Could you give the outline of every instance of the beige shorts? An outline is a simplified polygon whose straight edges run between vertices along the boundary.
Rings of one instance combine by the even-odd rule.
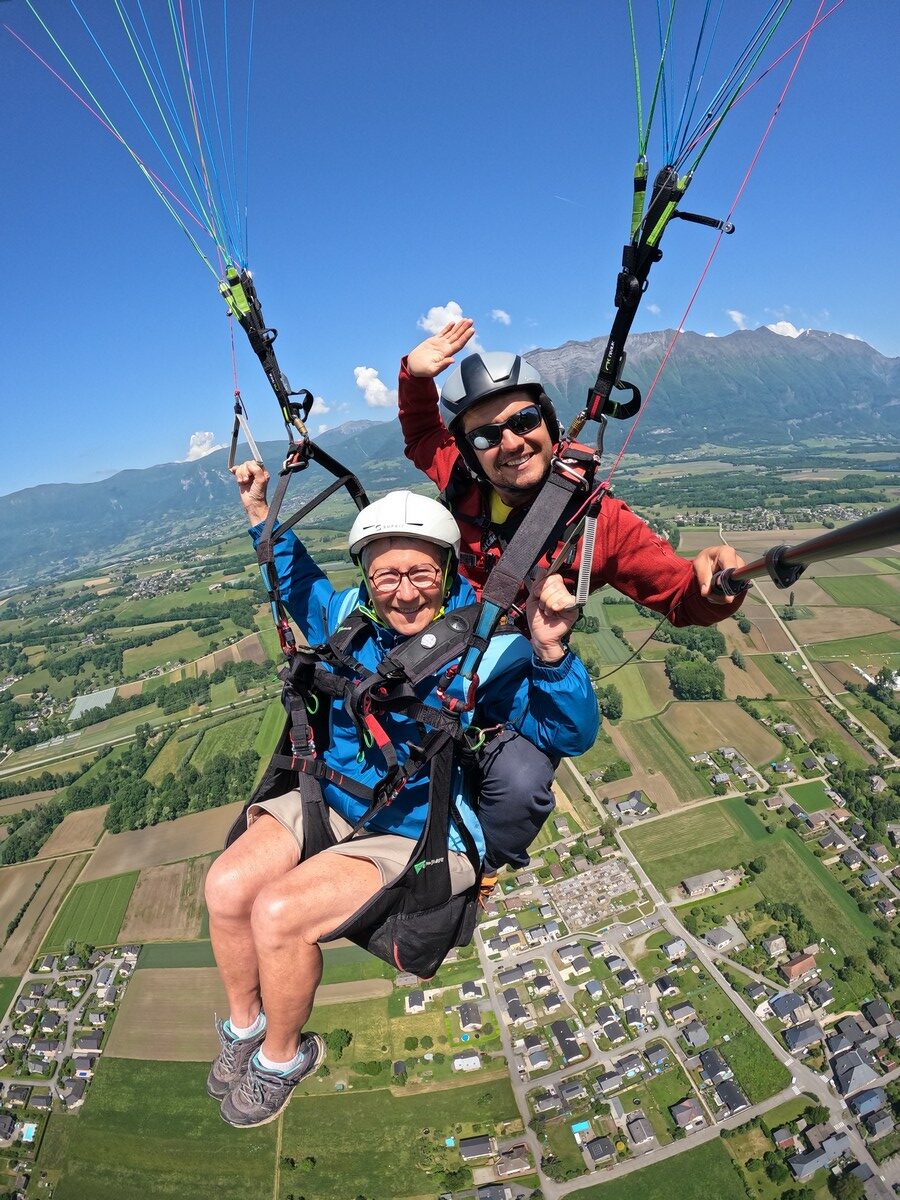
[[[415,844],[413,839],[391,834],[375,834],[361,833],[349,843],[329,847],[322,852],[369,860],[379,869],[383,885],[390,884],[400,876],[408,863]],[[248,828],[263,811],[269,813],[294,836],[302,854],[303,844],[302,807],[299,791],[293,790],[279,796],[250,806],[247,815]],[[448,851],[448,861],[453,895],[461,893],[475,883],[475,874],[468,858],[464,853]],[[337,838],[344,838],[354,827],[334,810],[328,809],[331,828]]]

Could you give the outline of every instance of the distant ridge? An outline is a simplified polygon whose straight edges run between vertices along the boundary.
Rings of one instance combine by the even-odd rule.
[[[797,446],[817,438],[900,446],[900,359],[886,357],[859,339],[816,330],[775,331],[766,327],[713,338],[690,332],[682,334],[629,448],[639,454],[676,454],[705,445],[742,449]],[[0,588],[56,577],[111,558],[163,550],[203,535],[213,537],[243,527],[225,449],[198,460],[123,471],[95,483],[39,485],[0,498]],[[355,472],[373,493],[422,480],[404,455],[397,418],[385,421],[353,420],[322,434],[320,443]],[[599,338],[530,352],[525,356],[540,371],[566,422],[581,407],[607,339]],[[670,330],[633,335],[629,341],[626,377],[646,390],[672,336]],[[262,444],[263,457],[276,471],[285,451],[282,441]],[[296,482],[296,496],[313,494],[317,472],[309,471]],[[612,426],[606,448],[613,451],[627,426]]]

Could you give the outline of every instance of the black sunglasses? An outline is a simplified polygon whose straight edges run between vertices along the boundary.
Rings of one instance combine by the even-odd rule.
[[[540,407],[535,404],[524,408],[502,423],[487,424],[468,431],[465,435],[467,440],[474,449],[481,451],[497,447],[500,443],[504,432],[507,428],[518,437],[534,430],[543,422],[543,413]]]

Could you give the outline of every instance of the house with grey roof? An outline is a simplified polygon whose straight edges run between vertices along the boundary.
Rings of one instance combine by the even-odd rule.
[[[589,1155],[593,1163],[597,1164],[608,1161],[615,1157],[615,1149],[612,1141],[609,1137],[603,1136],[594,1138],[583,1147]]]
[[[634,1145],[642,1145],[654,1139],[652,1126],[643,1113],[639,1112],[631,1116],[627,1122],[627,1131],[631,1140]]]
[[[696,1097],[691,1096],[674,1105],[670,1106],[669,1110],[673,1119],[678,1127],[688,1132],[703,1127],[706,1123],[703,1109]]]
[[[733,1079],[727,1079],[715,1085],[715,1094],[719,1105],[727,1108],[729,1116],[736,1114],[749,1106],[749,1100]]]
[[[498,972],[497,979],[499,986],[504,988],[524,982],[525,978],[524,972],[520,966],[514,966]]]
[[[640,1055],[635,1052],[631,1052],[616,1061],[615,1066],[617,1071],[626,1078],[631,1078],[645,1073],[645,1067]]]
[[[856,1093],[848,1102],[851,1108],[860,1118],[877,1111],[879,1109],[885,1107],[887,1103],[886,1094],[882,1086]]]
[[[881,877],[875,868],[870,868],[860,874],[860,880],[863,885],[870,889],[874,888],[880,885],[881,881]]]
[[[769,998],[769,1007],[773,1015],[785,1024],[798,1025],[811,1018],[811,1011],[805,997],[793,992],[783,992]]]
[[[461,1001],[470,1001],[477,1000],[483,997],[483,991],[480,985],[474,980],[469,980],[462,983],[459,988],[459,993]]]
[[[561,1107],[561,1101],[554,1091],[550,1090],[543,1095],[537,1098],[534,1102],[535,1113],[542,1113],[559,1111]]]
[[[733,941],[733,937],[730,931],[722,926],[709,931],[704,935],[704,939],[708,945],[717,950],[722,951],[731,945]]]
[[[605,1096],[618,1089],[623,1085],[623,1079],[619,1072],[615,1070],[610,1070],[599,1075],[595,1081],[595,1091],[604,1096]]]
[[[883,1108],[865,1116],[864,1123],[870,1138],[875,1139],[883,1137],[892,1132],[895,1125],[890,1109]]]
[[[706,1044],[710,1038],[704,1025],[697,1020],[693,1020],[683,1027],[681,1031],[681,1035],[690,1048],[696,1049]]]
[[[458,1010],[461,1029],[467,1032],[480,1029],[482,1025],[482,1021],[480,1011],[477,1005],[473,1003],[464,1003],[459,1006]]]
[[[817,1170],[829,1168],[845,1154],[850,1152],[849,1136],[843,1132],[839,1134],[832,1132],[821,1142],[820,1146],[805,1153],[789,1157],[786,1162],[797,1181],[804,1181],[810,1178]]]
[[[833,1060],[832,1067],[838,1091],[845,1096],[872,1085],[878,1081],[878,1074],[871,1065],[869,1058],[859,1051],[854,1049],[841,1054]]]
[[[862,1007],[862,1013],[872,1029],[884,1030],[894,1018],[891,1010],[884,1000],[877,998],[865,1003]]]
[[[667,1013],[668,1018],[676,1025],[692,1019],[696,1017],[696,1011],[693,1005],[688,1001],[684,1001],[672,1006]]]
[[[787,953],[787,948],[786,939],[781,935],[774,935],[762,939],[762,947],[770,958],[775,958],[782,954]]]
[[[405,1004],[406,1012],[410,1014],[417,1013],[421,1013],[425,1011],[425,997],[423,989],[414,989],[408,993],[405,999]]]
[[[480,1158],[490,1157],[496,1151],[496,1142],[494,1138],[488,1135],[479,1135],[459,1139],[458,1149],[464,1162],[470,1162]]]
[[[563,1059],[567,1063],[574,1061],[582,1057],[582,1052],[567,1020],[558,1020],[551,1023],[551,1031],[556,1041]]]
[[[675,961],[683,957],[687,954],[687,946],[684,940],[678,936],[663,943],[660,948],[670,962]]]
[[[662,975],[654,983],[654,987],[659,996],[667,997],[676,995],[679,990],[677,986],[671,977],[667,975]]]
[[[821,1043],[824,1035],[821,1028],[817,1022],[811,1020],[784,1030],[782,1035],[787,1047],[792,1053],[805,1052],[813,1046]]]
[[[705,1082],[709,1082],[715,1085],[724,1080],[732,1078],[733,1073],[716,1048],[709,1048],[700,1052],[701,1075]]]
[[[834,997],[833,986],[831,981],[826,979],[822,979],[811,988],[807,994],[808,997],[817,1008],[824,1008],[833,1003]]]

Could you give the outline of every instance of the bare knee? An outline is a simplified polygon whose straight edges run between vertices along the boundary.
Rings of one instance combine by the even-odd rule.
[[[212,864],[205,880],[205,899],[211,918],[222,920],[248,920],[255,898],[263,884],[261,880],[256,879],[226,852]]]
[[[299,898],[295,891],[283,885],[283,881],[277,880],[265,885],[257,894],[252,903],[250,918],[254,941],[257,945],[272,947],[280,945],[293,938],[300,938],[309,943],[316,942],[316,922],[314,916],[318,909],[314,895],[308,893]]]

